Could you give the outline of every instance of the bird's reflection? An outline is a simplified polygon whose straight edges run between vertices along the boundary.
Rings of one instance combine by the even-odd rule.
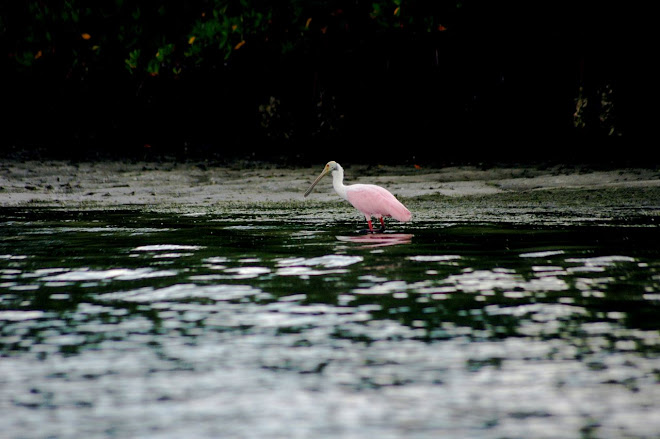
[[[385,233],[378,234],[369,234],[353,236],[337,236],[338,241],[349,242],[358,244],[362,244],[360,248],[372,248],[402,244],[408,244],[412,241],[413,234]]]

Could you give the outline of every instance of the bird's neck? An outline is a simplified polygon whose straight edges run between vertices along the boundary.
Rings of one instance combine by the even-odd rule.
[[[338,168],[332,172],[333,182],[333,186],[338,195],[347,200],[346,187],[343,183],[343,179],[344,175],[343,169],[339,165]]]

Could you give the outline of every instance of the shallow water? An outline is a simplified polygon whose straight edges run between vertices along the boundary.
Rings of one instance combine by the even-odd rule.
[[[169,437],[396,438],[569,438],[660,437],[660,272],[659,229],[646,217],[629,215],[611,222],[583,212],[557,217],[537,212],[481,212],[479,221],[459,209],[444,217],[393,226],[393,232],[375,236],[361,235],[354,212],[319,215],[311,209],[266,209],[238,207],[221,209],[138,210],[73,210],[38,208],[1,208],[0,212],[0,431],[17,438]]]

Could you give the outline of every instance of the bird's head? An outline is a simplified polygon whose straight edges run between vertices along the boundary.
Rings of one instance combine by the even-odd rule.
[[[319,176],[315,180],[307,190],[304,195],[305,198],[311,193],[313,189],[320,180],[326,175],[335,171],[343,170],[337,162],[333,161],[329,161],[325,166],[323,170]]]
[[[331,161],[326,164],[323,172],[325,173],[323,174],[331,173],[334,171],[339,169],[341,167],[340,166],[337,162],[333,161]]]

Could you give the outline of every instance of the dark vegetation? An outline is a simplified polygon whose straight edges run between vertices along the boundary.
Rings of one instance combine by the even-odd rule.
[[[462,0],[283,1],[235,0],[143,1],[26,0],[0,3],[0,36],[3,120],[0,144],[3,153],[32,152],[67,157],[105,154],[120,157],[178,156],[297,161],[326,160],[393,162],[427,162],[520,160],[591,161],[649,161],[653,118],[643,104],[651,85],[645,63],[652,58],[643,26],[631,18],[645,15],[633,5],[607,6],[602,2],[566,1],[521,2]]]

